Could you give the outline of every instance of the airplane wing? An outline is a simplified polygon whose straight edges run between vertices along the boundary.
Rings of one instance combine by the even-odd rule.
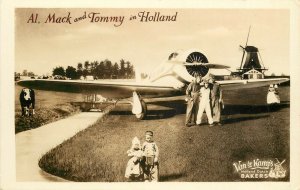
[[[92,81],[80,80],[61,80],[39,79],[31,79],[29,80],[24,80],[18,81],[18,84],[25,87],[30,88],[42,90],[58,91],[80,93],[98,93],[106,97],[115,98],[126,98],[131,97],[133,91],[137,91],[141,95],[149,97],[167,97],[183,95],[185,94],[185,88],[177,89],[170,85],[159,84],[155,84],[148,81],[134,82],[136,81],[112,80],[96,80]],[[290,80],[286,78],[277,78],[273,79],[261,79],[239,80],[231,80],[215,81],[220,84],[223,90],[230,90],[248,88],[254,88],[263,86],[267,86],[271,84],[278,84]]]
[[[171,86],[167,85],[163,85],[150,83],[146,81],[144,82],[127,81],[121,80],[95,80],[91,81],[83,80],[61,80],[39,79],[32,79],[28,80],[24,80],[18,81],[18,85],[29,88],[41,90],[58,91],[66,92],[79,93],[96,93],[100,94],[105,97],[114,98],[127,98],[132,96],[133,91],[137,91],[140,95],[144,95],[150,97],[161,97],[181,95],[182,91]]]
[[[278,84],[289,81],[289,79],[287,78],[275,78],[271,79],[261,79],[237,80],[233,80],[215,81],[221,85],[222,90],[231,90],[247,88],[254,88],[258,87],[267,86],[271,84]]]

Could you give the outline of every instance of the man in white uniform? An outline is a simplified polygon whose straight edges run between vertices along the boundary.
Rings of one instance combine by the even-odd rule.
[[[207,116],[209,125],[212,126],[213,126],[213,120],[211,110],[211,91],[209,87],[208,81],[206,79],[204,82],[204,86],[200,89],[201,99],[198,112],[196,124],[199,125],[201,124],[201,121],[204,110],[205,111]]]

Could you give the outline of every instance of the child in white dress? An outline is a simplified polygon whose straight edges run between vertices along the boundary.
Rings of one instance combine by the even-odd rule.
[[[125,173],[125,177],[129,179],[131,181],[139,181],[141,180],[143,176],[142,177],[143,172],[140,164],[143,154],[143,152],[142,152],[139,139],[136,137],[133,138],[132,143],[131,149],[128,150],[127,153],[129,157],[131,157],[128,162],[127,165]]]

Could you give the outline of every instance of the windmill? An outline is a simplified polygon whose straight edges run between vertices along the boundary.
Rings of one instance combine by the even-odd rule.
[[[255,78],[254,79],[260,78],[264,78],[264,72],[267,70],[263,64],[258,48],[254,46],[249,46],[248,43],[251,27],[250,25],[249,29],[246,42],[244,48],[241,44],[240,47],[242,48],[243,52],[242,58],[240,66],[237,70],[240,76],[241,74],[242,78],[249,79]]]

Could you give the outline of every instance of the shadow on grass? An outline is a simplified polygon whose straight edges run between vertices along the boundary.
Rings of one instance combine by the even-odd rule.
[[[283,102],[283,103],[276,105],[225,105],[225,109],[222,112],[223,115],[227,115],[242,114],[255,114],[273,112],[278,111],[284,108],[288,108],[290,106],[289,102]]]
[[[148,110],[147,113],[147,118],[146,116],[145,120],[151,120],[164,119],[169,118],[175,116],[175,114],[178,114],[175,109],[170,109],[168,110]],[[109,115],[133,115],[131,111],[110,111]]]
[[[186,174],[180,173],[178,174],[174,174],[162,175],[159,177],[160,181],[161,182],[165,182],[175,180],[180,178],[186,176]]]
[[[275,112],[280,110],[284,108],[288,108],[290,106],[289,101],[284,101],[280,104],[276,105],[225,105],[225,109],[223,110],[222,111],[222,115],[227,115],[227,116],[231,115],[244,114],[252,114],[256,115],[257,114]],[[147,116],[144,120],[154,120],[170,118],[178,114],[185,114],[186,112],[186,105],[182,104],[173,104],[173,107],[169,104],[168,108],[164,109],[158,109],[156,106],[155,108],[148,106]],[[269,116],[259,116],[257,117],[244,117],[227,119],[224,123],[233,123],[241,121],[257,119],[267,117]],[[126,110],[120,110],[116,109],[110,111],[110,115],[133,115],[131,111],[130,110],[129,112],[130,108],[129,106]],[[166,106],[166,102],[162,105]],[[153,104],[151,103],[151,105],[155,105]],[[154,104],[157,105],[159,104]]]
[[[223,120],[223,124],[229,124],[245,121],[254,120],[258,119],[265,118],[269,117],[269,115],[265,115],[261,116],[255,116],[247,117],[231,118],[225,119]]]
[[[238,160],[245,160],[250,157],[253,153],[254,150],[250,147],[241,147],[237,149],[235,149],[233,150],[231,156],[231,158],[230,159],[235,161]]]

